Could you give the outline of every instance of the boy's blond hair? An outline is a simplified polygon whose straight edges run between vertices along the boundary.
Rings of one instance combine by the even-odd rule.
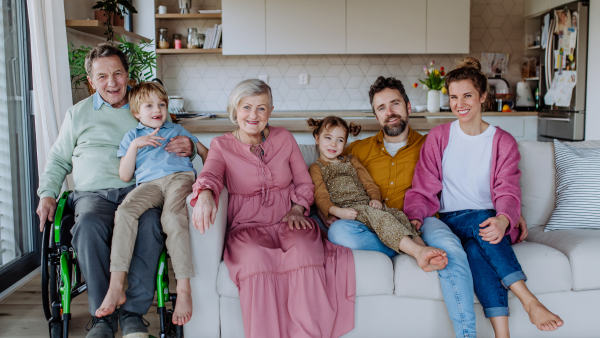
[[[129,102],[130,110],[133,115],[139,114],[141,104],[150,98],[150,94],[155,94],[158,98],[166,103],[168,108],[168,103],[169,99],[167,94],[163,87],[159,84],[154,82],[144,82],[133,87],[129,92]]]

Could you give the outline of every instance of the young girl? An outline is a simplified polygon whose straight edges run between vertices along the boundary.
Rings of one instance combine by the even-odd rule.
[[[315,204],[326,217],[332,215],[342,219],[355,219],[373,230],[385,245],[399,253],[404,252],[414,257],[423,270],[428,271],[442,269],[447,265],[448,260],[444,251],[439,249],[426,246],[419,236],[419,232],[413,227],[403,212],[383,205],[381,201],[381,194],[374,181],[367,171],[356,158],[350,155],[345,157],[341,156],[347,141],[348,134],[355,136],[360,132],[361,126],[352,123],[348,126],[343,119],[333,116],[329,116],[321,120],[308,119],[308,123],[313,132],[320,154],[319,158],[309,169],[315,188]]]
[[[485,317],[490,318],[496,337],[509,337],[508,318],[508,289],[512,290],[521,302],[532,323],[544,331],[552,331],[563,325],[563,321],[544,307],[525,285],[526,278],[511,247],[517,240],[521,200],[519,163],[520,157],[516,141],[510,134],[483,121],[481,117],[482,106],[489,99],[487,77],[482,73],[479,61],[469,57],[460,62],[457,68],[445,75],[445,86],[449,93],[451,110],[459,120],[433,128],[428,135],[416,167],[411,189],[406,194],[405,213],[418,230],[425,218],[439,212],[441,220],[449,226],[462,242],[472,271],[475,292],[484,309]]]

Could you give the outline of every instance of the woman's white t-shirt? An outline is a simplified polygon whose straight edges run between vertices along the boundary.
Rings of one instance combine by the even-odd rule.
[[[496,130],[491,124],[481,135],[471,136],[466,134],[461,130],[458,119],[451,124],[448,144],[443,154],[442,165],[442,189],[440,203],[440,212],[448,212],[471,209],[475,210],[482,209],[494,209],[490,188],[490,182],[493,140]]]

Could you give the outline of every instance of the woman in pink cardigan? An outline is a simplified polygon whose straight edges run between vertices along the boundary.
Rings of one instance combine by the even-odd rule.
[[[512,290],[522,303],[533,324],[543,331],[552,331],[563,325],[563,321],[549,310],[530,292],[525,283],[526,278],[511,247],[519,236],[519,222],[521,199],[519,180],[521,175],[518,165],[520,158],[516,141],[510,134],[483,121],[481,117],[482,108],[488,98],[488,85],[486,76],[482,73],[479,61],[473,58],[465,58],[458,67],[445,76],[445,86],[449,93],[451,110],[459,120],[433,128],[428,135],[415,170],[412,187],[406,194],[404,212],[419,230],[425,217],[433,216],[438,212],[442,221],[447,224],[460,239],[467,254],[474,281],[475,292],[484,309],[485,316],[491,321],[496,337],[509,337],[508,316],[508,290]]]

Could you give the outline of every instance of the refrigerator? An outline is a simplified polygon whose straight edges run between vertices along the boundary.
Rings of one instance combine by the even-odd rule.
[[[538,125],[538,141],[550,141],[554,138],[569,141],[584,140],[586,105],[587,44],[588,38],[588,2],[574,2],[552,9],[540,17],[542,35],[540,53],[539,89],[540,87]],[[556,30],[572,32],[568,34],[554,34]],[[544,27],[547,27],[547,39],[544,39]],[[567,29],[565,22],[570,22],[571,30]],[[545,23],[544,16],[549,13],[549,19]],[[573,27],[577,33],[572,37]]]

